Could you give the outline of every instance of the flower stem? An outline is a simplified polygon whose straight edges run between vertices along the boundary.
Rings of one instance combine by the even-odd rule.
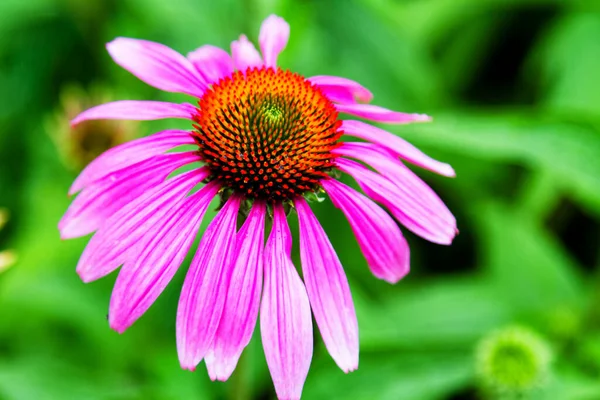
[[[234,372],[232,376],[230,395],[230,399],[235,400],[250,400],[250,391],[248,385],[249,378],[248,375],[248,362],[247,358],[243,352],[242,355]]]

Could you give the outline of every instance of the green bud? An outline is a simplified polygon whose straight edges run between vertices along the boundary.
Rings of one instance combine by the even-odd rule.
[[[496,398],[508,398],[521,395],[542,386],[546,380],[551,360],[551,353],[547,343],[538,335],[526,327],[513,326],[492,333],[483,338],[477,347],[476,362],[477,373],[485,391]]]

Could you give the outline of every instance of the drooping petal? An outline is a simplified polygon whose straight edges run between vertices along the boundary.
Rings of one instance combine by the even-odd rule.
[[[178,203],[195,185],[199,183],[209,175],[209,171],[205,167],[197,170],[190,171],[168,180],[148,191],[143,195],[132,201],[109,218],[100,230],[91,238],[80,259],[76,271],[84,282],[89,282],[102,277],[113,271],[130,258],[138,256],[134,245],[146,237],[151,237],[159,227],[164,215]]]
[[[234,64],[236,70],[244,72],[250,67],[259,67],[263,66],[263,62],[259,53],[256,49],[253,43],[249,41],[245,35],[241,35],[239,40],[231,42],[231,52]]]
[[[186,164],[198,161],[198,156],[193,152],[177,153],[161,154],[114,172],[97,181],[84,189],[71,204],[58,225],[62,239],[84,236],[95,231],[115,213],[127,204],[166,179],[169,174],[178,168]]]
[[[232,267],[231,278],[224,310],[213,345],[205,359],[209,375],[212,380],[227,380],[235,368],[242,352],[251,339],[257,319],[259,307],[262,284],[264,257],[264,229],[266,210],[266,204],[256,200],[247,219],[237,235],[237,246]]]
[[[382,123],[405,124],[415,122],[427,122],[431,120],[431,117],[423,114],[411,114],[393,111],[379,106],[368,104],[336,104],[335,106],[338,112],[350,114],[362,118]]]
[[[205,231],[184,282],[178,306],[176,328],[177,346],[180,363],[183,369],[194,370],[196,366],[204,357],[210,348],[215,336],[222,314],[229,281],[230,269],[236,246],[236,221],[241,199],[232,195]]]
[[[421,201],[413,194],[396,185],[388,179],[372,171],[353,161],[342,158],[337,158],[336,163],[340,169],[355,178],[363,190],[368,196],[386,206],[395,218],[407,228],[416,234],[432,242],[440,244],[450,244],[456,232],[455,225],[446,221],[431,210],[427,209]]]
[[[366,143],[346,142],[332,152],[357,159],[366,163],[374,168],[382,175],[395,184],[401,190],[401,195],[407,197],[407,201],[414,203],[416,207],[420,207],[432,214],[432,217],[439,220],[439,225],[448,232],[448,238],[451,239],[457,231],[456,226],[456,219],[436,193],[422,180],[399,160],[394,157],[386,148],[375,144]]]
[[[300,237],[300,252],[304,280],[314,316],[328,351],[339,367],[346,373],[357,369],[359,349],[358,336],[358,324],[348,282],[338,257],[326,234],[308,205],[304,199],[300,197],[294,201],[298,213]]]
[[[143,40],[119,37],[107,44],[107,50],[116,63],[149,85],[165,91],[184,93],[197,97],[201,97],[207,87],[206,83],[189,60],[179,53],[168,47],[159,43]]]
[[[143,101],[123,100],[103,104],[93,107],[82,112],[71,121],[71,125],[74,126],[84,121],[102,119],[133,120],[153,120],[171,118],[192,119],[192,117],[197,111],[193,105],[185,103],[179,104],[155,101]]]
[[[263,21],[260,29],[259,40],[261,50],[264,60],[264,65],[267,67],[276,68],[278,55],[286,47],[290,33],[290,25],[282,18],[275,15],[271,15]]]
[[[367,103],[371,101],[373,97],[372,93],[367,89],[358,83],[349,79],[335,76],[314,76],[307,79],[312,83],[319,87],[330,100],[335,102],[347,104],[352,104],[356,103],[356,100]]]
[[[117,279],[112,293],[109,311],[109,323],[112,329],[122,333],[138,319],[154,302],[169,283],[184,259],[195,238],[206,210],[219,189],[218,184],[213,181],[191,196],[183,199],[168,211],[152,236],[148,235],[135,245],[137,255],[126,262],[121,269]]]
[[[371,270],[375,276],[391,283],[396,283],[409,272],[410,251],[407,243],[395,221],[382,209],[371,200],[344,184],[333,179],[328,179],[321,182],[322,186],[329,195],[336,207],[342,210],[348,220]]]
[[[181,145],[194,144],[194,140],[189,131],[173,130],[165,130],[149,136],[131,141],[107,150],[88,165],[74,181],[69,191],[69,194],[74,194],[86,186],[114,172],[127,167]]]
[[[217,82],[221,79],[232,74],[234,69],[233,66],[233,61],[230,55],[224,50],[218,47],[210,45],[205,45],[200,47],[192,52],[188,53],[187,57],[193,64],[209,85]]]
[[[313,347],[310,306],[306,290],[292,263],[290,256],[291,246],[291,236],[283,207],[277,203],[273,212],[273,227],[265,248],[265,278],[260,312],[261,336],[267,362],[277,394],[279,399],[300,399],[303,385],[307,375],[312,357]]]
[[[385,147],[399,157],[413,164],[432,171],[444,176],[454,177],[455,173],[453,169],[449,164],[443,163],[431,158],[409,143],[397,136],[391,133],[360,121],[348,120],[344,120],[340,129],[344,131],[344,134],[362,139]]]

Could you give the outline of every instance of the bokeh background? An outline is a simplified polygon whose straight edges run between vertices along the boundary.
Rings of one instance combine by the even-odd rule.
[[[202,364],[195,373],[181,370],[176,357],[174,320],[184,267],[149,312],[122,336],[109,329],[106,318],[110,293],[116,273],[95,283],[83,284],[73,270],[87,239],[60,241],[56,224],[70,202],[66,190],[80,169],[99,151],[117,143],[170,127],[185,127],[185,122],[91,123],[71,132],[67,120],[82,109],[112,99],[185,100],[183,96],[164,93],[145,85],[112,62],[103,45],[118,35],[160,41],[185,54],[206,42],[226,48],[242,32],[256,41],[261,20],[274,11],[291,23],[292,36],[279,64],[306,75],[329,74],[353,78],[373,90],[376,104],[403,111],[434,115],[434,123],[388,128],[456,168],[456,179],[441,178],[420,169],[419,174],[438,191],[457,217],[460,233],[451,247],[432,245],[406,232],[412,251],[412,273],[394,287],[371,277],[347,223],[329,200],[315,208],[348,273],[359,319],[361,352],[360,369],[346,376],[334,364],[316,333],[314,360],[303,392],[306,399],[475,399],[483,398],[600,399],[600,0],[498,0],[220,0],[4,0],[0,2],[0,222],[0,394],[2,400],[91,399],[271,399],[275,396],[257,334],[228,383],[211,383]]]

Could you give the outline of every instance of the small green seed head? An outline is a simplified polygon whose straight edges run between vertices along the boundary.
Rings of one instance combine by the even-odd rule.
[[[508,397],[521,394],[542,386],[547,376],[551,359],[551,353],[549,347],[541,337],[534,332],[524,327],[513,326],[492,333],[482,339],[477,348],[476,360],[478,376],[485,390],[495,393],[499,397]]]

